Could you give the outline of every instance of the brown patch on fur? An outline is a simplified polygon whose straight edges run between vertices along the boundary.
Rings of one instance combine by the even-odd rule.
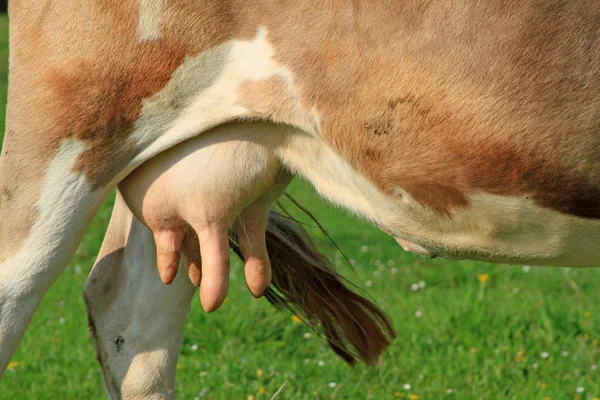
[[[10,9],[10,54],[7,129],[0,165],[0,186],[13,189],[13,200],[8,202],[4,194],[0,200],[0,219],[3,223],[0,233],[0,261],[10,257],[27,236],[37,217],[36,204],[46,167],[63,141],[72,138],[86,141],[86,148],[74,168],[75,172],[82,171],[94,189],[109,183],[138,152],[137,144],[131,137],[134,121],[139,117],[143,100],[161,90],[169,81],[174,70],[184,62],[186,56],[193,56],[230,38],[234,19],[229,14],[230,2],[213,1],[175,0],[164,3],[160,39],[138,44],[138,0],[82,0],[77,2],[12,2]]]
[[[345,286],[343,278],[334,271],[324,256],[318,252],[308,234],[297,224],[271,211],[267,233],[267,248],[273,271],[272,286],[265,293],[265,297],[276,307],[287,309],[303,318],[310,327],[322,329],[331,348],[348,363],[354,364],[356,357],[367,363],[374,363],[396,335],[388,317],[372,302],[353,292]],[[232,242],[232,248],[241,257],[239,249]]]
[[[360,173],[391,195],[397,187],[407,190],[419,203],[449,215],[453,208],[469,206],[468,194],[483,192],[507,196],[527,196],[543,207],[586,218],[600,218],[600,57],[600,10],[594,0],[578,0],[570,2],[529,0],[519,2],[471,1],[459,5],[441,1],[412,1],[399,3],[393,0],[340,2],[326,6],[315,0],[305,0],[292,3],[255,2],[244,8],[246,35],[250,36],[257,25],[266,26],[267,39],[273,44],[275,60],[293,72],[295,88],[305,110],[315,109],[321,120],[320,135]],[[273,88],[262,88],[256,92],[277,108],[272,115],[290,108],[288,95]]]
[[[263,119],[278,123],[284,123],[289,124],[294,122],[301,126],[300,120],[305,112],[297,107],[297,101],[283,79],[279,77],[273,77],[268,79],[259,81],[247,81],[242,83],[237,90],[239,97],[239,105],[252,111],[254,117]]]
[[[75,169],[83,172],[94,188],[105,184],[132,159],[138,150],[135,143],[128,137],[133,129],[133,124],[142,113],[142,99],[150,97],[164,87],[169,81],[174,70],[183,63],[186,50],[184,46],[176,41],[158,40],[138,45],[134,51],[125,52],[119,66],[108,69],[104,65],[98,66],[84,62],[67,70],[50,70],[48,79],[60,103],[60,110],[69,110],[59,115],[61,126],[69,126],[74,137],[88,142],[88,150],[81,155]]]
[[[174,72],[184,61],[187,56],[193,56],[231,37],[230,24],[226,19],[223,5],[212,2],[196,2],[195,12],[189,10],[191,2],[178,0],[164,5],[163,16],[164,25],[159,39],[140,43],[137,30],[139,1],[135,0],[106,0],[62,7],[33,7],[25,24],[21,21],[25,16],[19,6],[12,7],[11,18],[16,20],[11,29],[11,43],[16,49],[11,69],[9,122],[16,132],[7,136],[8,141],[19,141],[18,135],[25,135],[51,154],[64,139],[75,138],[86,142],[87,148],[78,161],[74,170],[83,172],[94,189],[106,184],[139,152],[136,142],[130,139],[134,123],[141,114],[143,99],[150,97],[165,87]],[[44,30],[32,33],[30,25],[32,19],[39,20]],[[31,129],[44,130],[43,134],[32,135]],[[65,16],[78,23],[64,24]]]
[[[58,125],[69,126],[74,137],[87,142],[88,150],[81,155],[75,169],[83,172],[90,182],[93,188],[106,184],[132,159],[139,150],[129,136],[133,129],[133,123],[140,117],[142,109],[142,99],[150,97],[162,89],[169,81],[174,70],[182,64],[187,52],[186,46],[177,40],[160,39],[155,41],[145,42],[123,53],[122,59],[111,69],[86,62],[82,62],[65,71],[61,68],[49,72],[48,79],[60,105],[59,110],[67,110],[56,117],[60,118]]]

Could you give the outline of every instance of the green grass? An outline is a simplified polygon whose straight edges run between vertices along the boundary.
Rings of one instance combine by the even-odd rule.
[[[600,331],[600,269],[574,270],[531,268],[527,273],[520,267],[499,266],[480,263],[431,260],[404,253],[394,240],[370,226],[324,204],[306,183],[294,182],[291,193],[314,213],[355,264],[355,272],[343,264],[331,246],[316,232],[324,251],[335,260],[344,274],[366,290],[393,319],[399,335],[378,366],[350,368],[334,356],[323,341],[303,325],[294,323],[289,314],[274,311],[265,300],[253,300],[245,288],[239,263],[234,266],[228,302],[214,314],[205,314],[195,298],[186,326],[177,377],[177,399],[238,399],[268,399],[285,380],[290,381],[278,399],[392,399],[396,398],[449,399],[575,399],[577,387],[585,388],[578,399],[600,398],[600,370],[592,369],[598,362]],[[75,257],[45,298],[0,386],[0,399],[97,399],[105,395],[89,334],[81,292],[108,223],[112,199],[108,199],[94,220]],[[3,18],[0,22],[0,91],[4,102],[6,85],[7,21]],[[413,292],[411,284],[425,282],[425,288]],[[485,285],[477,279],[480,274],[490,275]]]

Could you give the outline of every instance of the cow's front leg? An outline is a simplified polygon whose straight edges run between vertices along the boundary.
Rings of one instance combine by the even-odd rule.
[[[74,168],[85,148],[85,144],[75,140],[65,140],[55,149],[43,146],[43,142],[28,140],[26,136],[17,137],[17,130],[13,131],[9,126],[0,163],[0,378],[10,361],[34,313],[48,289],[60,274],[74,253],[90,221],[108,191],[104,187],[93,189],[83,175]]]
[[[156,267],[156,250],[153,234],[135,218],[118,194],[110,222],[99,256],[87,282],[84,292],[88,313],[90,329],[96,342],[97,354],[107,392],[111,398],[136,399],[158,399],[173,398],[177,357],[181,342],[186,315],[189,311],[192,297],[196,288],[184,273],[178,273],[171,285],[163,285]]]

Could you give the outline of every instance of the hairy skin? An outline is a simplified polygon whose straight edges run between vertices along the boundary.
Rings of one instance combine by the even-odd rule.
[[[98,207],[111,190],[140,165],[176,145],[232,121],[262,120],[285,127],[260,136],[276,161],[293,174],[305,176],[325,198],[369,220],[399,240],[408,249],[428,255],[516,263],[567,266],[594,266],[600,261],[600,33],[600,10],[596,0],[462,0],[455,2],[436,0],[275,1],[213,0],[79,0],[12,0],[10,4],[10,61],[6,133],[0,163],[0,372],[6,368],[43,296],[64,269]],[[217,307],[226,286],[226,232],[245,212],[254,227],[249,237],[264,229],[264,205],[254,203],[268,192],[271,175],[251,177],[260,189],[217,171],[234,164],[214,162],[202,174],[225,182],[214,191],[200,183],[195,186],[206,198],[195,207],[182,202],[183,210],[166,204],[173,221],[154,220],[138,205],[139,217],[155,230],[162,279],[172,281],[178,249],[198,241],[182,238],[178,222],[189,223],[204,245],[190,270],[196,283],[203,268],[207,309]],[[269,279],[264,246],[257,240],[239,243],[246,254],[252,290],[259,293]]]

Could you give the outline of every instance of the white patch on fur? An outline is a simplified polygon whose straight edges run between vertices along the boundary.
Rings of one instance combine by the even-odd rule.
[[[2,343],[0,354],[0,371],[8,364],[11,353],[17,346],[30,319],[46,291],[62,271],[62,266],[66,264],[68,258],[75,252],[93,211],[97,208],[105,193],[96,195],[90,192],[90,187],[81,173],[72,172],[79,156],[85,149],[84,143],[76,140],[65,140],[48,166],[36,207],[38,215],[29,235],[23,242],[18,252],[0,265],[0,314],[0,343]]]
[[[219,46],[231,46],[225,65],[218,77],[210,86],[199,91],[182,111],[156,136],[148,135],[148,127],[137,124],[135,136],[144,149],[136,158],[133,163],[135,165],[179,143],[211,128],[229,121],[252,116],[250,111],[238,105],[237,88],[245,82],[265,80],[275,76],[281,78],[286,82],[291,93],[294,93],[292,73],[273,60],[273,50],[267,38],[267,31],[261,27],[258,31],[256,37],[250,41],[233,41],[224,43]],[[296,125],[315,136],[319,121],[319,117],[315,110],[311,110],[304,115],[300,112],[296,117]],[[171,89],[167,87],[144,102],[142,117],[158,104],[163,104],[166,97],[172,98],[172,94],[164,95]],[[196,79],[194,72],[188,69],[194,60],[188,59],[172,76],[180,81]]]
[[[498,262],[523,263],[546,265],[577,266],[591,266],[600,264],[600,222],[566,215],[553,210],[540,207],[531,200],[524,197],[510,197],[479,193],[470,196],[471,206],[455,210],[451,217],[443,216],[415,201],[409,193],[399,187],[396,191],[397,197],[386,196],[354,170],[349,164],[319,139],[288,129],[285,145],[279,147],[278,154],[284,164],[311,182],[322,196],[364,218],[368,219],[393,236],[409,243],[412,248],[422,249],[428,253],[450,258],[464,258]]]
[[[26,238],[17,254],[7,260],[5,264],[14,265],[20,264],[20,267],[12,268],[3,266],[0,270],[0,283],[8,289],[21,292],[19,288],[7,283],[6,279],[10,279],[11,274],[17,283],[24,277],[23,269],[27,270],[26,275],[32,275],[47,281],[53,280],[57,274],[47,273],[42,268],[59,263],[64,253],[70,253],[59,247],[61,242],[69,243],[75,248],[80,242],[75,238],[82,234],[81,230],[85,223],[80,223],[79,218],[73,219],[71,215],[77,215],[79,209],[88,209],[98,199],[90,195],[90,188],[82,174],[73,172],[75,164],[79,156],[85,149],[84,143],[76,140],[65,140],[59,150],[48,167],[39,198],[36,205],[39,214],[30,231],[30,235]],[[81,199],[85,199],[89,204],[80,204]],[[35,271],[30,270],[38,265],[40,269]],[[45,260],[41,266],[39,260]]]
[[[160,28],[162,17],[163,0],[140,0],[138,15],[138,28],[139,42],[144,42],[160,39]]]
[[[339,156],[323,141],[293,129],[285,129],[286,140],[283,146],[277,149],[279,156],[284,164],[294,172],[306,178],[317,190],[323,197],[335,204],[343,207],[362,217],[367,219],[381,227],[397,207],[396,203],[381,193],[369,182],[359,174],[343,159]]]
[[[525,196],[513,197],[495,195],[484,193],[470,195],[471,205],[464,209],[455,210],[451,218],[434,216],[421,210],[418,215],[423,223],[423,232],[418,233],[424,246],[445,257],[452,258],[456,257],[496,262],[523,263],[542,265],[569,266],[592,266],[600,264],[600,221],[581,218],[563,214],[551,209],[541,207]],[[414,208],[413,214],[418,210]]]

